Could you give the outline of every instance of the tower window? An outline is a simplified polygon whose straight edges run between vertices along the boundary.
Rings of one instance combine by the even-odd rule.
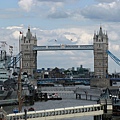
[[[27,45],[26,48],[27,49],[30,47]]]
[[[101,41],[103,42],[103,37]]]
[[[29,63],[26,63],[26,66],[29,66]]]

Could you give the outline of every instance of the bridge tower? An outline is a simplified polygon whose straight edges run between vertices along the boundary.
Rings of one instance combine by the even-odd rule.
[[[33,51],[33,46],[37,46],[37,40],[36,36],[37,35],[33,36],[30,30],[30,27],[28,27],[28,30],[25,37],[23,34],[20,40],[20,44],[21,48],[20,48],[22,52],[22,72],[26,72],[31,75],[33,76],[37,68],[37,51]]]
[[[94,33],[93,41],[94,55],[94,74],[95,78],[92,79],[90,84],[91,88],[93,86],[102,87],[106,87],[110,86],[110,81],[108,77],[107,79],[108,73],[108,56],[107,52],[108,48],[108,37],[107,33],[103,33],[102,28],[101,26],[100,29],[98,33]]]
[[[100,78],[106,78],[108,74],[108,55],[106,51],[108,50],[108,38],[107,33],[103,33],[102,28],[101,26],[98,34],[94,33],[94,39],[93,37],[94,43],[93,41],[94,51],[94,71],[95,77]]]

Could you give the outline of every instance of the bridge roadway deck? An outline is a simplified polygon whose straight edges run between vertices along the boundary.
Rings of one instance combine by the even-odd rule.
[[[36,84],[40,85],[38,84],[43,83],[52,83],[64,80],[64,81],[77,82],[77,83],[81,82],[85,83],[83,82],[90,82],[91,78],[71,78],[73,79],[69,78],[44,78],[42,79],[38,79]],[[110,81],[113,81],[120,82],[120,78],[110,78]]]
[[[104,105],[98,104],[93,104],[95,105],[78,106],[74,107],[60,108],[45,110],[37,111],[33,111],[27,112],[26,118],[28,119],[26,120],[53,120],[65,118],[79,117],[84,116],[89,116],[102,115],[104,112]],[[11,120],[18,119],[22,120],[25,119],[25,113],[23,112],[24,113],[9,114],[5,117],[7,117],[7,120]]]

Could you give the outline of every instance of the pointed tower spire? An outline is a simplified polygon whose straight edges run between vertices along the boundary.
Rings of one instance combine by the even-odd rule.
[[[30,31],[30,26],[28,26],[28,31]]]
[[[30,31],[30,25],[28,28],[28,32],[26,34],[26,38],[31,39],[32,35],[32,33]]]
[[[94,30],[94,37],[93,37],[95,40],[96,36],[96,32]]]
[[[100,25],[99,35],[102,36],[103,35],[102,28]]]
[[[36,36],[36,32],[35,35],[35,39],[37,39]]]
[[[108,39],[107,30],[106,32],[106,36]]]

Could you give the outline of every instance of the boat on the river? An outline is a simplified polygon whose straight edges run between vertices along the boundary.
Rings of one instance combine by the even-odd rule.
[[[52,93],[54,94],[49,94],[48,96],[48,100],[62,100],[62,98],[56,93]]]

